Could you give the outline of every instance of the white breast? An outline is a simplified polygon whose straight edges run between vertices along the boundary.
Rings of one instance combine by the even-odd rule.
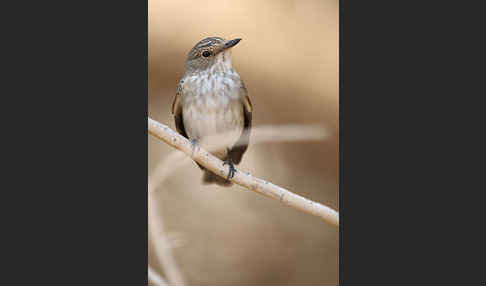
[[[231,148],[238,140],[244,128],[244,120],[243,107],[240,98],[240,83],[238,78],[225,76],[222,74],[211,75],[207,74],[190,77],[186,79],[184,83],[183,110],[183,121],[186,132],[190,139],[196,139],[201,140],[210,135],[222,133],[230,133],[225,137],[232,143],[226,148]],[[217,157],[224,157],[225,152],[223,152]]]

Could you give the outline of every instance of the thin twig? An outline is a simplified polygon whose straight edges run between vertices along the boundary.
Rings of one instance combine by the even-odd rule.
[[[265,142],[279,142],[319,140],[324,140],[328,138],[328,132],[320,125],[285,125],[273,126],[260,126],[252,128],[252,145]],[[149,192],[155,191],[169,177],[178,169],[192,161],[189,157],[176,149],[176,150],[166,156],[163,161],[159,162],[155,168],[149,176]],[[164,231],[162,218],[159,213],[159,220],[152,218],[149,223],[152,229],[159,229],[156,236],[153,238],[156,255],[161,258],[161,264],[168,264],[169,271],[181,273],[170,250],[165,249],[166,247],[177,246],[173,243],[168,244],[167,238],[165,241],[162,237],[167,235]],[[207,151],[214,151],[230,143],[225,141],[230,137],[226,133],[208,137],[201,143]],[[151,207],[150,211],[151,217],[157,215]],[[151,194],[151,205],[157,197]],[[176,276],[183,276],[179,274],[175,274]],[[241,142],[242,145],[247,142]],[[178,240],[172,241],[177,242]]]
[[[252,146],[256,144],[268,142],[284,142],[301,141],[324,140],[329,137],[329,132],[320,125],[297,125],[279,125],[261,126],[253,127],[251,131],[251,142]],[[154,191],[169,177],[178,169],[188,163],[193,162],[187,155],[177,149],[166,156],[164,160],[158,163],[149,176],[149,181]],[[228,133],[221,133],[223,134],[214,135],[207,138],[200,143],[206,151],[211,152],[215,151],[223,147],[233,143],[234,142],[227,142],[230,137]],[[234,147],[249,143],[240,139]]]
[[[237,171],[231,181],[250,190],[264,195],[279,201],[287,205],[295,208],[301,211],[314,215],[335,226],[339,226],[339,213],[328,207],[293,193],[283,188],[271,183],[253,176],[251,174]],[[169,145],[181,151],[209,170],[222,177],[226,177],[230,168],[220,160],[201,147],[195,149],[187,139],[171,129],[167,126],[148,117],[148,133],[163,141]]]
[[[148,207],[149,217],[148,221],[149,225],[149,234],[153,239],[157,258],[161,263],[169,281],[171,286],[184,286],[185,282],[173,256],[172,249],[172,245],[169,243],[167,235],[165,234],[164,225],[159,208],[159,205],[155,199],[154,193],[152,190],[150,182],[148,188]]]
[[[148,268],[148,278],[150,282],[157,286],[167,286],[169,285],[165,279],[161,276],[149,265]]]

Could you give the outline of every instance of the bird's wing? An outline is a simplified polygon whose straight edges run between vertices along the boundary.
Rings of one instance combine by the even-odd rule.
[[[172,113],[174,117],[176,128],[179,134],[189,139],[185,130],[183,122],[182,109],[181,103],[182,93],[182,87],[183,81],[180,81],[178,85],[176,95],[173,102],[172,107]]]
[[[179,134],[180,134],[188,139],[189,139],[184,127],[182,110],[181,101],[181,99],[183,95],[182,88],[183,80],[181,80],[178,85],[176,95],[173,102],[172,107],[172,113],[174,117],[176,128]],[[206,169],[203,166],[196,162],[196,163],[202,170]]]
[[[243,106],[244,120],[244,130],[242,134],[236,143],[236,147],[232,148],[231,153],[231,158],[235,164],[239,164],[245,151],[246,151],[248,146],[251,127],[252,121],[252,110],[253,108],[250,100],[248,96],[246,87],[242,83],[242,87],[240,90],[241,93],[242,91],[241,102]]]

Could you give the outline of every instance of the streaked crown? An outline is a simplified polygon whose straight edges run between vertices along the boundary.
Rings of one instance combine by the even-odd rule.
[[[187,56],[185,67],[185,72],[188,73],[200,71],[205,70],[209,68],[215,64],[223,64],[228,61],[231,66],[231,60],[229,50],[238,43],[241,39],[226,40],[220,37],[208,37],[198,42],[190,51]]]

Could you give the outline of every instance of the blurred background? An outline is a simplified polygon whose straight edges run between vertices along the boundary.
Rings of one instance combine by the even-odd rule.
[[[227,39],[242,38],[241,42],[232,50],[233,66],[245,83],[253,106],[253,125],[284,124],[321,124],[329,130],[331,136],[326,141],[278,142],[250,145],[238,167],[298,194],[338,210],[338,0],[196,1],[181,0],[176,1],[148,0],[149,76],[148,116],[175,129],[171,108],[178,81],[182,76],[186,54],[200,40],[209,36],[219,36]],[[191,163],[178,170],[158,188],[156,195],[167,232],[179,234],[180,242],[173,252],[187,285],[338,285],[338,229],[310,215],[305,214],[235,185],[229,189],[201,184],[202,173],[195,164]],[[148,136],[148,171],[150,175],[156,166],[174,150],[159,140]],[[164,270],[153,254],[153,244],[158,241],[149,241],[149,264],[165,277]]]

